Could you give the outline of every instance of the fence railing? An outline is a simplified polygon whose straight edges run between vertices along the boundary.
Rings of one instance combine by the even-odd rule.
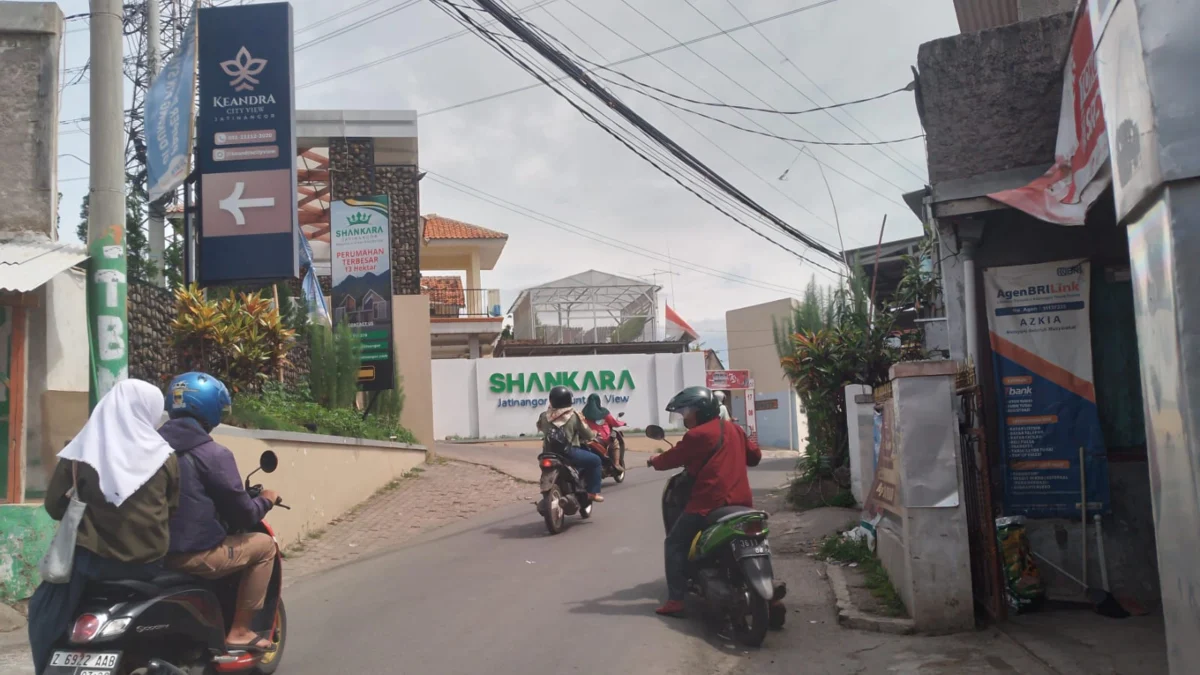
[[[500,292],[496,289],[466,289],[451,287],[428,287],[422,289],[422,294],[430,298],[430,317],[435,318],[503,318],[503,309],[500,303]]]

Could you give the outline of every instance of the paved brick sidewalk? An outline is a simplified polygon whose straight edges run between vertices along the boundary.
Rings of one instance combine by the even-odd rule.
[[[538,486],[519,482],[490,468],[458,462],[425,464],[411,476],[395,482],[337,520],[322,531],[312,533],[310,537],[286,550],[286,577],[289,582],[370,553],[396,546],[428,530],[466,519],[487,510],[525,500],[532,501],[536,496]]]

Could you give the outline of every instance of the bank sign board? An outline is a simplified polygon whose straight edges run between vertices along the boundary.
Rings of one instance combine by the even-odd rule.
[[[361,340],[362,354],[358,382],[361,388],[368,391],[388,390],[394,387],[392,303],[392,280],[390,258],[389,198],[384,195],[333,201],[330,210],[330,235],[333,317],[335,325],[348,324]]]
[[[199,10],[199,103],[196,164],[200,175],[201,225],[198,274],[200,285],[295,278],[299,275],[296,170],[292,11],[288,2],[204,8]]]

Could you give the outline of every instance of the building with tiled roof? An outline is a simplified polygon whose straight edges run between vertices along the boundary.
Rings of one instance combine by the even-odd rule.
[[[442,240],[507,240],[508,235],[476,225],[434,214],[430,214],[423,217],[423,237],[425,241]]]

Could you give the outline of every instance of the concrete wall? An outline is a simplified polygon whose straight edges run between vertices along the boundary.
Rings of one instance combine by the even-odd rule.
[[[59,62],[64,16],[55,3],[0,2],[0,158],[0,201],[4,206],[0,213],[0,233],[35,233],[57,239],[57,140],[59,121]]]
[[[405,402],[401,420],[403,425],[412,432],[420,443],[428,447],[433,447],[434,433],[432,367],[430,332],[429,301],[427,297],[418,295],[394,295],[393,303],[394,357],[403,380]]]
[[[546,373],[575,373],[576,399],[579,404],[591,393],[598,393],[613,414],[625,413],[624,422],[637,429],[654,423],[669,428],[673,426],[664,409],[671,397],[686,386],[702,385],[705,380],[703,355],[697,351],[683,354],[533,357],[469,360],[439,360],[433,362],[434,399],[436,403],[435,438],[492,438],[536,435],[535,420],[546,408],[549,389],[542,381]],[[608,371],[619,377],[627,370],[631,382],[618,380],[619,387],[597,389],[585,383],[586,373],[595,373],[598,379],[600,371]],[[494,391],[493,375],[506,384],[509,376],[523,379],[525,390],[515,387],[510,391]],[[529,378],[534,372],[540,377],[537,385],[531,384]]]
[[[1053,163],[1062,93],[1062,66],[1072,26],[1070,14],[1050,17],[932,41],[919,46],[917,61],[919,76],[919,108],[927,137],[927,151],[930,182],[936,187],[942,181],[964,179],[987,173],[1034,166],[1048,166]]]
[[[851,479],[851,492],[858,503],[865,503],[866,494],[871,489],[875,475],[874,420],[874,401],[871,386],[853,384],[845,386],[844,393],[845,397]]]
[[[1018,16],[1020,21],[1026,21],[1051,16],[1056,14],[1073,12],[1077,3],[1076,0],[1018,0]]]
[[[245,430],[220,426],[213,435],[215,440],[229,448],[234,454],[243,477],[257,466],[262,452],[269,449],[279,456],[279,467],[274,474],[258,474],[252,481],[278,491],[292,510],[274,509],[267,518],[282,546],[290,545],[309,532],[321,528],[386,485],[425,461],[425,447],[307,434]]]
[[[62,447],[48,434],[54,414],[70,418],[70,408],[58,411],[44,404],[54,401],[57,395],[81,394],[85,412],[89,369],[86,315],[85,274],[69,269],[57,275],[36,292],[41,305],[29,313],[29,357],[27,383],[27,420],[25,494],[40,495],[44,490],[57,453]],[[86,420],[86,415],[70,430],[72,435]]]
[[[243,477],[258,466],[260,454],[269,449],[279,457],[279,468],[272,474],[257,474],[253,480],[279,492],[291,510],[273,509],[267,517],[281,545],[285,547],[302,539],[306,533],[320,529],[391,482],[423,463],[426,456],[425,447],[307,434],[246,430],[220,426],[212,436],[233,452]],[[36,568],[53,535],[55,525],[39,502],[23,505],[0,506],[0,602],[12,602],[29,597],[39,582]],[[55,403],[82,407],[86,417],[86,393],[81,400],[73,398]]]

